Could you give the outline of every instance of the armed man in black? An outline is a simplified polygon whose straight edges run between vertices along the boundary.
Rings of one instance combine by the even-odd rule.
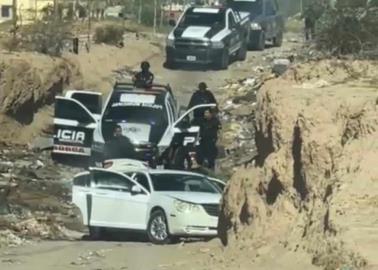
[[[213,104],[211,103],[217,104],[217,102],[213,94],[210,90],[207,89],[207,87],[206,83],[202,82],[200,84],[199,82],[198,90],[195,92],[193,94],[188,105],[188,109],[189,109],[197,105],[206,104]],[[204,117],[204,113],[206,109],[207,108],[199,108],[194,111],[194,118],[196,123],[199,123]]]
[[[105,148],[105,159],[119,159],[121,158],[136,159],[136,152],[134,146],[127,136],[123,136],[122,132],[122,128],[118,125],[116,125],[113,131],[113,138],[107,142],[106,141]]]
[[[216,115],[215,109],[210,109],[206,108],[204,114],[204,119],[200,123],[200,144],[197,151],[197,163],[202,166],[204,165],[205,161],[207,161],[207,167],[213,171],[215,167],[215,161],[218,154],[217,148],[216,144],[218,139],[218,132],[221,128],[221,124]]]
[[[154,79],[154,74],[150,72],[150,66],[149,62],[145,61],[144,60],[141,64],[141,71],[136,74],[135,75],[133,78],[133,82],[136,88],[149,88],[152,86]]]

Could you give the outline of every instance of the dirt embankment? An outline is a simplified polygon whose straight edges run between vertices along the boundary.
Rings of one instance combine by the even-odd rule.
[[[36,136],[51,122],[53,111],[48,105],[52,104],[56,95],[61,93],[66,89],[90,89],[106,93],[111,87],[114,82],[114,71],[124,67],[134,67],[142,60],[152,56],[161,51],[158,47],[152,44],[150,40],[134,40],[130,36],[123,49],[105,45],[92,45],[90,53],[83,51],[78,55],[67,54],[60,58],[55,58],[35,53],[10,53],[0,52],[0,140],[16,143],[26,143]]]
[[[378,262],[376,254],[378,211],[378,140],[378,110],[377,63],[359,62],[326,61],[318,63],[308,63],[289,70],[285,77],[266,82],[258,94],[256,114],[256,144],[258,151],[257,167],[240,168],[232,178],[225,192],[220,220],[220,231],[222,240],[236,256],[247,250],[246,260],[252,263],[270,255],[272,260],[279,261],[280,257],[293,258],[282,262],[294,261],[299,257],[311,264],[327,269],[378,269]],[[296,265],[280,264],[281,269],[288,269]],[[280,250],[273,258],[271,255]]]

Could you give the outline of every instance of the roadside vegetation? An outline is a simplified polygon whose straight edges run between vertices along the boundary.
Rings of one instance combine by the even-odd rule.
[[[333,5],[329,5],[324,11],[317,24],[316,35],[317,35],[316,44],[320,50],[327,51],[334,55],[363,53],[378,49],[378,0],[339,0]]]
[[[25,13],[21,15],[21,11],[17,11],[18,15],[11,20],[1,24],[0,29],[1,34],[0,45],[5,49],[9,51],[33,51],[54,56],[59,56],[66,50],[72,51],[73,42],[73,38],[87,36],[87,38],[78,42],[86,42],[85,46],[88,51],[90,46],[87,42],[103,43],[118,46],[123,42],[123,33],[128,32],[138,33],[145,32],[167,32],[167,23],[162,10],[162,6],[167,4],[167,0],[146,1],[122,0],[115,4],[121,7],[120,13],[106,16],[105,11],[108,6],[101,0],[97,0],[88,6],[79,6],[75,9],[71,2],[63,4],[59,3],[55,6],[49,6],[39,10],[40,16],[35,16],[37,10],[28,10],[27,18],[23,17]]]

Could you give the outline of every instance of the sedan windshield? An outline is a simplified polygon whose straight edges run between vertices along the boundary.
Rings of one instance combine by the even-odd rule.
[[[157,191],[168,191],[191,192],[196,192],[217,193],[221,193],[212,183],[208,181],[206,177],[197,175],[179,174],[161,174],[151,174],[151,178],[154,190]]]

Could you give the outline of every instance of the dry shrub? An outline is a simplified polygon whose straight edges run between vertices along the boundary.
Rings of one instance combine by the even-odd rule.
[[[60,56],[62,52],[64,46],[64,42],[68,39],[72,37],[70,30],[72,25],[68,22],[61,21],[61,20],[48,19],[46,20],[41,20],[34,23],[29,28],[24,31],[23,35],[25,39],[25,49],[37,52],[54,56]]]
[[[377,48],[378,40],[376,33],[378,33],[378,7],[376,7],[375,0],[368,1],[366,0],[338,0],[335,6],[328,8],[320,19],[317,26],[317,45],[319,49],[329,51],[335,54],[347,54],[360,53],[365,50],[369,50]]]
[[[95,34],[94,39],[96,43],[103,43],[113,45],[118,45],[123,39],[124,29],[122,26],[115,24],[108,24],[106,25],[97,27],[95,31]]]

